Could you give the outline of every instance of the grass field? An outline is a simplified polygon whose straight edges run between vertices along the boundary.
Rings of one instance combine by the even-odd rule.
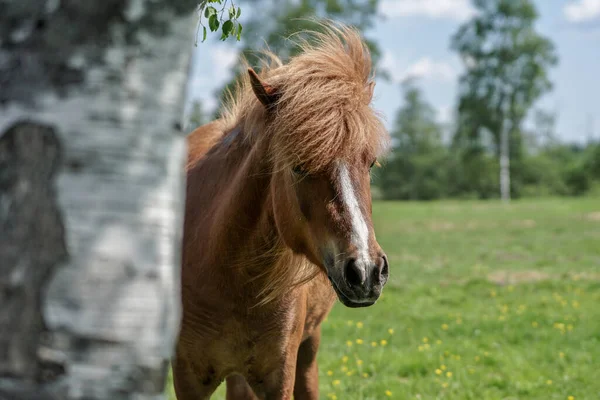
[[[323,339],[319,356],[321,399],[559,399],[563,400],[600,399],[600,199],[557,199],[517,201],[508,206],[491,202],[375,203],[374,220],[379,241],[390,258],[391,278],[380,301],[373,307],[358,310],[336,305],[323,327]],[[222,399],[223,387],[214,398]]]

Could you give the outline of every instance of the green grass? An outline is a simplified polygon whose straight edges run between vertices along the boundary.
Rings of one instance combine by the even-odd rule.
[[[512,202],[509,206],[493,202],[375,203],[373,215],[379,241],[390,259],[391,276],[380,301],[373,307],[358,310],[336,305],[323,327],[323,337],[319,357],[321,398],[337,399],[478,399],[595,399],[600,397],[600,199],[538,199]],[[214,398],[222,398],[223,387]]]

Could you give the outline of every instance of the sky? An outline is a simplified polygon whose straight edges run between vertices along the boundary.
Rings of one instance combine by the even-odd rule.
[[[443,123],[450,122],[456,106],[458,76],[465,70],[458,56],[449,49],[450,37],[474,12],[470,0],[380,0],[379,10],[380,14],[374,28],[364,33],[366,37],[376,38],[383,54],[380,68],[388,70],[392,77],[392,81],[377,80],[372,106],[381,112],[388,128],[392,126],[397,109],[402,105],[402,95],[399,83],[408,76],[417,77],[426,98],[437,111],[438,120]],[[538,101],[534,106],[557,114],[556,132],[559,138],[569,142],[583,142],[591,139],[600,140],[600,0],[534,0],[540,15],[537,26],[538,31],[554,42],[560,63],[549,72],[554,85],[553,90]],[[188,87],[188,100],[200,99],[206,109],[213,110],[217,105],[214,91],[230,78],[229,68],[237,61],[237,46],[233,39],[221,43],[213,37],[195,48],[190,81]],[[243,14],[252,12],[250,8],[242,4]],[[532,127],[532,118],[525,125]]]

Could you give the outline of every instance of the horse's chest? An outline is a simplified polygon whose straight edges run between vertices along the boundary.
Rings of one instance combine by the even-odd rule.
[[[270,365],[277,365],[284,354],[288,340],[289,334],[284,327],[271,321],[251,320],[244,318],[232,318],[224,323],[222,334],[213,338],[212,343],[208,348],[215,363],[219,364],[221,370],[228,374],[233,372],[247,374]]]

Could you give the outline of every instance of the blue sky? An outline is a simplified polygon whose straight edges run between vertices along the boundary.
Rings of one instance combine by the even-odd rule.
[[[438,111],[438,119],[442,122],[450,121],[456,102],[457,78],[463,69],[460,60],[449,48],[450,37],[462,22],[469,18],[473,12],[469,0],[380,0],[380,12],[383,16],[366,36],[377,38],[384,55],[381,66],[391,72],[393,82],[377,81],[373,106],[384,114],[387,126],[391,126],[398,107],[402,104],[399,83],[406,76],[417,76],[427,99]],[[550,71],[555,90],[541,98],[536,106],[555,112],[558,116],[557,133],[562,140],[581,142],[591,138],[600,140],[600,0],[535,0],[540,15],[538,30],[554,42],[560,59],[559,64]],[[196,48],[189,87],[189,98],[202,100],[207,108],[213,109],[216,105],[213,91],[229,78],[229,66],[236,62],[236,44],[231,40],[224,42],[209,40]],[[245,13],[251,12],[250,7],[241,5]]]

